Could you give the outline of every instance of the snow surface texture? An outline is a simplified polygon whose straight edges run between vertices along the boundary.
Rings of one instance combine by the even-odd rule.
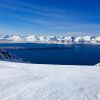
[[[84,37],[80,36],[76,37],[71,36],[67,37],[68,36],[63,37],[59,36],[45,36],[31,35],[0,35],[0,43],[6,43],[4,42],[9,43],[7,42],[12,43],[13,42],[14,43],[27,42],[31,42],[46,43],[60,43],[71,44],[75,43],[76,44],[93,44],[100,45],[100,36],[96,37],[90,36],[82,36]]]
[[[19,63],[5,62],[1,61],[0,64],[0,100],[100,100],[100,66],[81,66],[55,65],[50,65],[32,64],[25,64]]]

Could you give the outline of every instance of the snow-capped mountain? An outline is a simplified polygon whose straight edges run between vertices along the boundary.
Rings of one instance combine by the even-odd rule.
[[[37,43],[35,42],[42,43],[60,43],[71,44],[75,44],[73,43],[78,44],[100,44],[100,36],[96,37],[92,36],[76,36],[78,37],[70,36],[64,36],[66,37],[62,36],[46,36],[32,35],[1,35],[0,38],[0,42],[3,43],[8,43],[6,42],[10,43],[14,43],[18,42],[16,43],[22,42],[20,43],[25,42],[30,42],[35,43],[33,42]]]
[[[0,61],[6,61],[19,62],[23,62],[23,60],[21,58],[17,57],[14,55],[5,50],[1,50],[0,48]]]

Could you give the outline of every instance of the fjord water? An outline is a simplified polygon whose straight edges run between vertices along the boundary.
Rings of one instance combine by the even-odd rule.
[[[28,62],[42,64],[54,64],[69,65],[94,65],[100,62],[100,46],[92,45],[73,45],[71,48],[61,49],[62,48],[58,49],[45,49],[29,50],[8,50],[10,53],[15,54],[15,55],[24,59],[25,59],[26,62]],[[38,45],[40,44],[26,43],[16,43],[12,44],[0,44],[0,47],[15,46],[20,46],[29,47],[31,46]]]

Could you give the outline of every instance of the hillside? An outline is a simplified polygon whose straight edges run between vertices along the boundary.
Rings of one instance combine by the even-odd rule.
[[[4,62],[0,61],[0,100],[100,100],[100,67],[98,66],[72,66],[64,65],[66,66],[60,65],[48,65],[30,64],[15,63],[9,62]]]
[[[14,55],[5,50],[1,49],[0,50],[0,60],[2,61],[6,61],[19,62],[23,62],[23,60],[21,58],[17,57]]]

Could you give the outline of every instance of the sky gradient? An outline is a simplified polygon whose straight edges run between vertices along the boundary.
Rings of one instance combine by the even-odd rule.
[[[27,34],[54,35],[100,35],[100,0],[0,0],[0,32],[3,33],[8,33],[19,34],[17,33]]]

